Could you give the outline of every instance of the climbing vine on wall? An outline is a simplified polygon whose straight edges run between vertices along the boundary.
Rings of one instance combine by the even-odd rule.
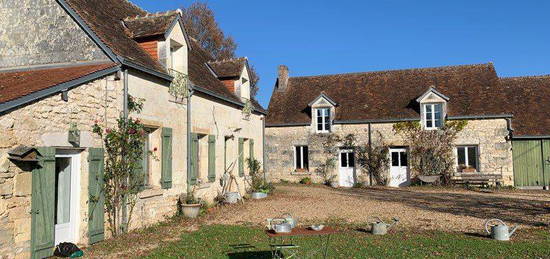
[[[188,76],[188,75],[182,73],[172,69],[170,69],[170,73],[174,78],[171,83],[169,87],[169,94],[170,94],[176,98],[176,100],[183,100],[183,99],[188,97],[190,93],[190,82]]]
[[[440,129],[434,130],[424,130],[421,126],[419,122],[403,122],[394,124],[393,129],[396,133],[403,136],[409,147],[410,156],[409,161],[410,166],[414,173],[422,175],[442,175],[442,183],[446,184],[450,183],[450,179],[455,169],[454,156],[453,152],[454,144],[458,134],[466,127],[468,121],[462,120],[457,120],[453,121],[446,121],[445,125]]]
[[[252,104],[250,100],[247,100],[244,105],[242,111],[242,113],[245,119],[249,119],[251,114],[252,114],[253,110],[253,108]]]
[[[103,190],[105,197],[105,208],[107,213],[108,225],[109,229],[114,237],[127,231],[132,218],[133,210],[137,200],[137,195],[142,189],[144,176],[142,172],[136,172],[143,153],[143,145],[145,140],[146,132],[143,124],[137,119],[130,118],[126,119],[122,114],[117,120],[117,126],[114,128],[103,128],[96,122],[93,127],[93,132],[99,135],[103,140],[105,148],[104,183]],[[143,106],[142,101],[129,96],[128,105],[129,111],[139,113]],[[128,215],[124,215],[125,210]]]

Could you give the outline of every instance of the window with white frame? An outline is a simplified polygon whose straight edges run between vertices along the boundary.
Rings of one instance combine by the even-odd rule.
[[[317,121],[316,119],[317,128],[317,132],[330,132],[330,108],[318,108],[316,109],[316,113]]]
[[[443,104],[439,103],[430,103],[426,104],[423,104],[423,109],[424,125],[425,129],[434,129],[441,128],[443,123]]]
[[[308,146],[295,146],[294,154],[295,153],[294,157],[295,163],[295,167],[296,171],[307,171],[309,168],[309,161]]]
[[[477,146],[457,146],[457,157],[458,171],[461,172],[475,172],[479,171],[478,164],[478,150]]]

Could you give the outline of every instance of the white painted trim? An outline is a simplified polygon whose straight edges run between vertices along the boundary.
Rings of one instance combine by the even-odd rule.
[[[480,154],[479,145],[475,145],[471,144],[472,145],[465,144],[467,145],[456,145],[455,151],[456,159],[455,158],[456,164],[456,170],[458,173],[459,161],[458,152],[458,148],[465,148],[465,160],[466,166],[470,166],[470,164],[468,160],[468,148],[470,147],[474,147],[477,153],[475,158],[476,160],[477,167],[475,172],[477,173],[480,172],[480,165],[479,160]]]
[[[331,108],[329,107],[321,107],[317,108],[314,108],[315,117],[314,121],[315,131],[318,133],[329,133],[331,128],[332,128],[331,117]],[[322,125],[322,130],[317,129],[319,125],[318,118],[319,118],[318,111],[322,111],[321,117],[322,121],[321,123]],[[328,117],[329,130],[325,128],[326,121],[326,117]],[[328,113],[328,114],[325,113],[329,112]]]
[[[81,173],[81,153],[73,153],[74,151],[62,150],[56,154],[56,158],[71,158],[71,189],[70,212],[70,228],[71,236],[70,234],[72,240],[67,240],[70,242],[79,243],[80,223],[80,213]],[[57,245],[57,240],[54,236]],[[55,236],[55,230],[54,233]]]

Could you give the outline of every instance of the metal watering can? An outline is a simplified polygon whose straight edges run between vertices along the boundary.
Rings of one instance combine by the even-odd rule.
[[[285,222],[289,223],[291,226],[291,228],[295,228],[297,224],[297,219],[292,217],[290,213],[285,213],[280,217],[283,218],[287,221]]]
[[[371,223],[372,234],[377,235],[383,235],[387,234],[388,230],[400,221],[396,218],[391,219],[393,220],[393,223],[389,224],[382,221],[379,217],[375,217],[373,218],[377,220],[375,222]]]
[[[516,230],[517,230],[518,226],[513,227],[511,231],[509,231],[509,228],[502,220],[498,219],[490,219],[486,221],[485,225],[485,229],[488,234],[490,234],[491,238],[501,241],[509,241],[511,236],[513,235]],[[491,230],[489,230],[489,226],[491,226]],[[497,223],[495,224],[490,224],[492,223]]]

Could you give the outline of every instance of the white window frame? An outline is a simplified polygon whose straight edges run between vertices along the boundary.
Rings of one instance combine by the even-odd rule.
[[[471,166],[469,159],[468,153],[468,149],[470,148],[474,148],[476,153],[475,159],[476,167],[476,172],[477,172],[481,171],[479,169],[480,166],[479,161],[479,147],[476,145],[457,145],[455,149],[456,157],[456,167],[458,172],[459,170],[459,165],[460,167],[459,160],[459,154],[458,149],[460,148],[464,148],[465,152],[464,151],[465,157],[465,166]]]
[[[423,104],[423,113],[424,129],[429,130],[435,130],[441,128],[436,126],[436,108],[435,110],[436,105],[441,105],[442,109],[441,110],[441,114],[439,114],[439,120],[442,126],[443,124],[443,104],[441,103],[427,103]],[[431,108],[431,113],[432,117],[430,121],[432,124],[432,126],[428,128],[428,123],[427,114],[428,116],[427,107],[430,106]]]
[[[329,133],[332,125],[331,124],[331,108],[327,107],[320,107],[315,109],[315,128],[317,133]],[[319,130],[319,124],[318,120],[319,116],[318,114],[320,110],[321,112],[321,130]],[[327,125],[327,117],[328,119],[328,128],[324,127]]]
[[[309,149],[307,145],[297,145],[293,147],[294,151],[294,169],[297,170],[309,170],[309,160],[308,162],[307,160],[308,167],[305,167],[304,164],[306,164],[304,158],[304,149],[307,148],[307,153],[308,151],[309,153]],[[299,169],[298,166],[297,154],[298,150],[300,150],[301,155],[301,159],[300,164],[301,162],[301,166]],[[309,154],[308,152],[307,158],[308,156],[308,161],[309,159]]]

